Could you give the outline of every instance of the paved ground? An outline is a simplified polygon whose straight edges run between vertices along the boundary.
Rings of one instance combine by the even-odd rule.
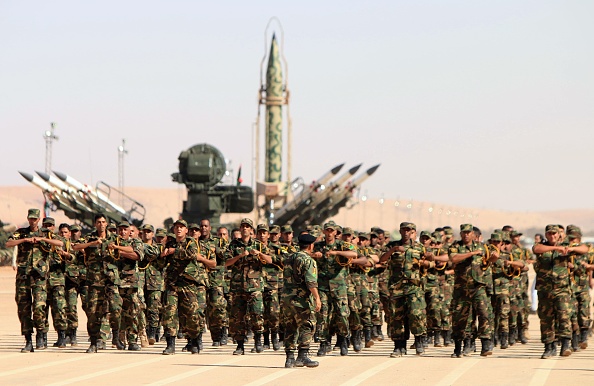
[[[430,348],[424,357],[412,355],[397,359],[388,358],[392,348],[391,342],[378,342],[372,349],[365,349],[362,353],[341,357],[335,352],[320,360],[320,366],[315,369],[284,369],[284,353],[269,351],[259,354],[247,354],[239,357],[230,355],[234,347],[212,348],[209,336],[205,336],[205,350],[198,356],[179,352],[173,356],[160,355],[165,345],[161,343],[137,353],[121,352],[111,348],[94,355],[84,354],[87,347],[85,328],[79,329],[80,346],[63,349],[51,348],[26,354],[19,353],[24,341],[20,334],[14,299],[14,272],[9,268],[0,268],[0,385],[49,385],[142,384],[161,385],[177,383],[202,382],[211,385],[278,385],[379,385],[388,384],[411,385],[557,385],[585,385],[594,383],[594,348],[576,353],[569,357],[541,360],[542,346],[538,339],[538,320],[534,316],[531,320],[531,341],[526,345],[517,344],[508,350],[496,350],[493,356],[485,359],[477,355],[468,358],[450,359],[452,348]],[[54,331],[49,333],[50,346],[57,339]]]

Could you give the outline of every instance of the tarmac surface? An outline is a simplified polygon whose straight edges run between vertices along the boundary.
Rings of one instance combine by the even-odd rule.
[[[212,348],[209,334],[204,336],[204,349],[198,356],[180,352],[184,342],[178,342],[176,355],[168,356],[160,355],[166,344],[162,342],[138,352],[118,351],[110,347],[92,355],[84,352],[88,346],[84,313],[80,309],[81,326],[78,331],[79,346],[60,349],[51,347],[57,335],[52,329],[48,336],[49,349],[23,354],[19,352],[25,339],[19,334],[19,325],[14,298],[14,271],[9,267],[0,267],[0,385],[62,385],[137,384],[160,385],[195,382],[211,385],[379,385],[395,384],[404,385],[585,385],[594,383],[594,346],[565,358],[559,357],[547,360],[540,359],[544,346],[539,342],[538,319],[534,314],[530,320],[530,342],[525,345],[518,343],[506,350],[496,349],[491,357],[483,358],[477,354],[459,359],[449,358],[454,347],[434,348],[430,346],[422,357],[411,354],[401,358],[388,358],[393,347],[391,341],[376,342],[374,346],[357,354],[352,352],[346,357],[341,357],[336,351],[323,358],[313,358],[320,361],[320,367],[312,369],[304,368],[284,369],[284,352],[268,350],[260,354],[251,354],[252,341],[247,342],[245,356],[232,356],[233,345]],[[315,357],[316,344],[312,349]]]

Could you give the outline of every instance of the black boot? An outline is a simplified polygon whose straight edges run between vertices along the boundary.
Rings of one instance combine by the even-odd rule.
[[[585,329],[581,329],[580,333],[579,346],[582,350],[585,350],[588,346],[588,330],[586,327]]]
[[[119,330],[112,329],[112,345],[114,345],[117,349],[118,350],[125,350],[125,346],[121,341],[119,337]]]
[[[200,343],[199,344],[200,337],[196,337],[198,338],[191,339],[191,347],[189,351],[192,353],[190,354],[199,354],[201,350]],[[200,333],[199,335],[201,335]]]
[[[495,347],[499,345],[500,344],[500,340],[502,335],[502,333],[498,333],[500,334],[494,332],[492,335],[492,340],[494,344]]]
[[[44,341],[43,332],[39,331],[36,334],[36,346],[35,348],[39,350],[44,350],[45,348]]]
[[[162,354],[165,355],[174,355],[175,353],[175,346],[176,336],[168,336],[166,337],[167,347],[163,350]]]
[[[544,352],[541,357],[541,359],[547,359],[552,357],[555,355],[554,350],[554,346],[557,344],[554,342],[550,343],[546,343]]]
[[[441,331],[435,331],[434,334],[434,347],[442,347],[441,336]]]
[[[521,343],[523,344],[527,344],[528,342],[528,340],[526,336],[526,329],[524,328],[523,327],[520,331],[520,336],[519,338]]]
[[[380,325],[376,326],[377,338],[378,341],[382,341],[384,340],[384,336],[382,332],[382,327],[383,326]]]
[[[184,337],[184,335],[182,331],[180,329],[177,333],[177,339],[183,339]]]
[[[318,367],[319,363],[318,361],[314,361],[312,360],[308,357],[308,353],[309,349],[307,348],[299,348],[298,351],[298,356],[295,362],[295,367],[310,367],[308,368]]]
[[[270,349],[270,337],[268,332],[265,332],[263,335],[264,340],[263,345],[263,349]]]
[[[192,345],[193,344],[192,340],[188,337],[189,338],[186,338],[187,343],[186,344],[182,349],[182,352],[186,352],[191,351]]]
[[[47,332],[43,332],[43,336],[44,348],[47,348],[48,346],[48,334]]]
[[[424,336],[415,336],[415,345],[416,355],[422,355],[424,352],[424,346],[423,342]]]
[[[155,335],[156,333],[156,328],[150,327],[148,327],[147,336],[149,345],[154,345],[156,341]]]
[[[579,345],[579,335],[577,331],[573,331],[572,335],[571,344],[571,348],[573,352],[577,352],[580,350]]]
[[[335,350],[339,350],[341,346],[342,341],[344,338],[342,336],[338,335],[336,337],[336,342],[333,348],[333,352]],[[331,342],[328,343],[331,345]],[[347,346],[348,348],[348,343]]]
[[[223,327],[222,329],[220,343],[222,345],[227,345],[228,341],[228,327]]]
[[[254,333],[254,351],[257,353],[262,353],[264,349],[262,343],[262,333]]]
[[[323,341],[321,343],[320,341],[319,348],[317,354],[318,357],[326,356],[326,347],[327,343]]]
[[[319,329],[316,329],[315,333],[314,331],[313,339],[314,343],[318,343],[320,342],[319,335]]]
[[[399,340],[395,340],[394,343],[394,347],[393,351],[390,355],[391,358],[394,358],[401,357],[403,354],[401,350],[401,341]],[[405,342],[404,344],[406,344]]]
[[[360,352],[362,348],[361,330],[356,330],[358,331],[354,331],[352,335],[352,340],[353,350],[356,352]]]
[[[493,349],[491,340],[486,338],[481,338],[481,344],[482,346],[480,355],[483,356],[487,356],[492,355],[492,351]]]
[[[461,358],[462,356],[462,340],[456,339],[454,342],[455,347],[454,352],[451,356],[453,358]]]
[[[370,327],[365,327],[364,330],[365,348],[369,348],[373,346],[374,345],[374,341],[372,339],[372,328]]]
[[[155,343],[160,342],[162,338],[160,335],[160,327],[156,327],[154,328],[155,334]]]
[[[237,346],[235,350],[233,351],[233,355],[244,355],[245,350],[244,347],[244,341],[242,340],[237,340]]]
[[[465,338],[464,340],[464,344],[462,354],[464,356],[470,356],[472,352],[472,339],[468,338]]]
[[[97,337],[90,337],[91,342],[89,347],[86,351],[86,353],[97,353],[98,348],[97,345]]]
[[[70,342],[71,346],[75,346],[74,347],[78,345],[77,338],[77,330],[78,329],[74,328],[70,330]]]
[[[502,349],[506,349],[510,346],[508,344],[509,334],[506,332],[502,332],[501,335],[501,343],[500,348]]]
[[[425,335],[423,335],[422,344],[423,342],[423,348],[428,348],[431,341],[432,336],[432,332],[429,332]]]
[[[279,337],[277,333],[277,332],[272,331],[271,336],[272,346],[274,351],[278,351],[280,348]]]
[[[326,342],[325,347],[325,352],[327,353],[331,353],[333,351],[332,340],[332,336],[330,336],[329,340]]]
[[[571,354],[571,350],[570,346],[571,340],[570,338],[563,338],[562,337],[561,342],[560,356],[565,356],[563,357],[570,356]]]
[[[140,351],[141,349],[141,348],[137,343],[137,342],[128,341],[128,350],[131,351]]]
[[[53,346],[56,347],[61,348],[65,348],[66,346],[66,335],[64,330],[58,330],[57,333],[58,334],[58,338],[56,342],[55,342]]]
[[[441,334],[441,335],[443,339],[443,343],[444,347],[446,347],[450,346],[451,343],[450,338],[450,331],[443,331],[442,329]]]
[[[348,341],[346,337],[342,337],[341,343],[340,346],[340,354],[341,356],[345,356],[348,355]]]
[[[371,337],[374,341],[378,340],[378,336],[377,327],[379,326],[373,325],[371,328]]]
[[[21,353],[32,352],[34,352],[34,350],[32,342],[32,333],[26,333],[25,336],[26,342],[25,346],[21,349]]]
[[[512,327],[514,328],[511,328],[510,327],[508,343],[509,341],[509,346],[513,346],[514,345],[516,341],[517,327]]]
[[[294,350],[287,349],[285,350],[286,354],[285,368],[291,368],[295,367],[295,363],[296,363],[294,355]]]

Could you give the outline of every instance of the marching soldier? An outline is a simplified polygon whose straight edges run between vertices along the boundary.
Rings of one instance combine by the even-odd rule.
[[[60,235],[65,241],[63,252],[70,254],[70,258],[65,259],[65,284],[66,306],[66,315],[68,327],[67,331],[66,342],[71,344],[71,346],[77,346],[78,310],[78,297],[80,296],[84,310],[86,310],[86,269],[81,253],[73,250],[74,243],[79,242],[81,235],[81,230],[80,226],[76,225],[61,224],[59,229]]]
[[[146,326],[148,330],[147,335],[149,345],[154,345],[159,339],[160,321],[160,317],[162,309],[162,297],[164,289],[164,283],[163,272],[165,268],[165,259],[160,257],[165,245],[157,241],[166,239],[166,231],[160,227],[155,234],[153,225],[145,224],[142,228],[141,237],[144,248],[144,259],[138,263],[139,272],[143,279],[142,281],[144,300],[146,304]]]

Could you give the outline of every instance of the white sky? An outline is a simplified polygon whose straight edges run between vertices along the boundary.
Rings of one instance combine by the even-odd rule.
[[[176,171],[179,152],[197,143],[210,142],[232,160],[235,171],[242,163],[244,180],[250,182],[252,128],[256,115],[261,60],[264,53],[264,30],[270,17],[279,16],[285,31],[284,50],[289,66],[293,131],[293,176],[313,180],[338,163],[364,163],[363,170],[379,162],[383,166],[362,187],[368,196],[446,203],[453,205],[512,210],[538,210],[591,207],[594,129],[594,2],[588,1],[298,1],[18,1],[0,0],[0,129],[3,133],[1,186],[27,185],[17,171],[44,170],[45,144],[41,134],[55,121],[60,139],[54,145],[53,168],[88,184],[102,180],[118,186],[117,148],[124,137],[127,142],[125,185],[174,188],[169,175]]]

